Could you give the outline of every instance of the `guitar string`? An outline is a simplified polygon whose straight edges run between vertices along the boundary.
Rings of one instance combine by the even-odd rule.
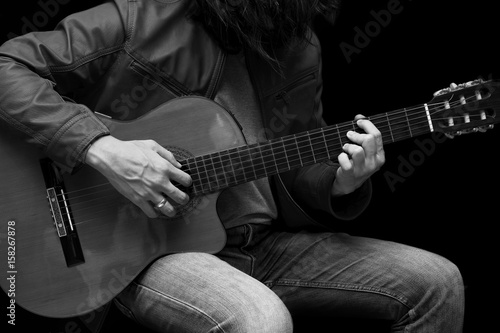
[[[233,148],[224,153],[218,153],[216,157],[212,154],[201,157],[201,160],[196,161],[196,157],[194,164],[199,163],[203,164],[206,162],[210,163],[213,158],[219,159],[227,156],[234,155],[245,157],[249,150],[242,152],[246,155],[241,155],[242,151],[237,148]],[[278,144],[285,145],[290,144],[295,145],[297,139],[302,139],[301,135],[296,135],[282,141],[277,141],[271,142],[267,145]],[[324,128],[321,134],[326,133],[327,136],[330,135],[329,130],[337,129],[338,132],[343,128],[349,128],[353,127],[354,122],[350,122],[347,124],[343,124],[339,126],[326,129]],[[399,124],[400,125],[404,123],[409,123],[409,119],[405,116],[405,120],[399,123],[393,123],[392,126],[397,128]],[[420,117],[425,119],[421,122],[426,128],[428,125],[428,119],[423,116]],[[260,146],[246,146],[250,149],[259,148],[266,148],[266,146],[261,144]],[[395,136],[391,129],[389,124],[389,126],[385,126],[390,130],[391,136]],[[378,121],[377,117],[368,118],[373,121]],[[382,126],[381,131],[383,132],[387,129]],[[378,118],[386,118],[386,115],[383,115]],[[414,130],[418,131],[422,128],[414,128]],[[399,134],[398,139],[405,136]],[[306,134],[309,138],[310,132],[307,132]],[[400,112],[404,112],[407,113],[408,110],[404,110]],[[438,111],[433,110],[433,114]],[[291,143],[287,143],[286,141],[292,141]],[[419,107],[417,108],[421,109],[424,107]],[[195,166],[195,170],[199,168]],[[420,123],[413,125],[419,125]],[[324,143],[319,143],[322,145]]]
[[[399,123],[394,122],[391,126],[395,126],[400,125],[406,123],[410,124],[407,117],[407,113],[410,111],[418,110],[422,110],[423,106],[416,106],[416,107],[405,109],[398,109],[402,111],[391,112],[391,116],[392,115],[400,113],[405,113],[405,120],[404,120]],[[349,128],[354,127],[355,121],[352,121],[347,123],[342,124],[338,124]],[[386,118],[388,114],[380,114],[382,115],[378,115],[379,119]],[[367,118],[369,119],[373,121],[374,121],[378,120],[376,115],[372,117]],[[393,118],[393,122],[399,120],[399,118]],[[302,136],[298,135],[294,138],[296,138],[300,139],[301,137]],[[378,130],[384,131],[384,126]],[[340,130],[342,128],[337,126],[336,129]],[[289,140],[293,140],[293,138],[289,138],[291,139],[286,139]],[[438,103],[433,103],[436,105],[438,105]],[[100,185],[95,185],[98,186]],[[86,189],[81,189],[84,190]]]
[[[93,218],[91,219],[87,219],[80,222],[74,224],[76,225],[88,222],[90,220],[96,219],[97,218]],[[109,207],[107,207],[99,211],[95,211],[95,208],[92,212],[95,214],[102,211],[108,211]],[[100,205],[107,205],[107,203],[104,203],[100,202],[96,205],[94,205],[94,207],[98,207]],[[111,187],[107,188],[110,190],[114,190],[114,188],[109,183],[107,184]],[[116,193],[113,194],[106,197],[115,197],[116,195]],[[66,200],[74,200],[74,198],[69,198]],[[78,202],[80,203],[76,203],[77,204],[86,203],[84,202]],[[88,206],[86,205],[85,209],[88,210]],[[72,209],[72,213],[74,213],[77,211],[73,210]],[[75,204],[71,207],[77,206]],[[65,212],[63,215],[67,215]],[[97,198],[99,199],[103,198],[101,197],[102,198]],[[226,187],[228,186],[223,186]]]
[[[379,115],[379,116],[368,117],[372,122],[376,122],[379,119],[386,118],[389,122],[388,128],[392,138],[392,141],[395,141],[394,134],[391,127],[389,116],[393,116],[393,123],[392,122],[392,127],[398,128],[396,126],[403,123],[407,123],[411,127],[409,119],[410,119],[408,113],[413,110],[422,110],[423,106],[417,106],[419,107],[404,109],[400,109],[400,111],[393,112]],[[350,128],[352,126],[354,130],[354,121],[346,123],[335,126],[340,135],[340,129],[342,126]],[[394,115],[397,115],[399,113],[405,113],[405,121],[399,123],[395,123],[397,118],[394,118]],[[295,141],[295,145],[296,145],[300,155],[300,149],[298,147],[297,140],[302,138],[299,136],[294,136],[285,140],[291,140]],[[329,134],[326,132],[329,130],[322,130],[321,133],[325,139]],[[292,154],[292,156],[286,156],[288,166],[290,166],[290,157],[294,158]],[[287,144],[282,138],[281,143],[284,149]],[[312,149],[314,149],[310,136],[308,139]],[[443,109],[442,105],[440,108],[434,109],[432,113],[436,113],[438,109]],[[381,132],[385,131],[384,125],[379,128]],[[322,142],[314,145],[326,145],[326,142]],[[329,155],[329,149],[325,147],[326,149],[325,153]],[[83,191],[85,189],[81,189],[73,192]],[[235,152],[228,152],[228,156]],[[101,186],[106,184],[101,185],[97,185],[93,187]],[[410,132],[410,137],[414,136]],[[212,160],[212,156],[209,156],[210,160]],[[277,163],[275,162],[277,168],[279,168]],[[430,103],[427,107],[432,106]],[[313,152],[312,155],[314,159],[314,152]],[[200,170],[197,170],[198,175]],[[218,157],[222,156],[220,153]],[[98,193],[97,191],[92,194]],[[458,102],[454,103],[458,105]],[[436,102],[435,105],[439,105]],[[418,119],[419,117],[412,119]],[[406,135],[402,135],[403,138]],[[261,161],[264,161],[263,157]],[[301,159],[301,165],[302,163],[302,157]],[[204,165],[205,163],[204,159],[203,161]],[[296,162],[293,159],[292,162]],[[196,166],[195,169],[199,169]],[[112,187],[108,188],[112,190]],[[74,199],[77,197],[73,197],[73,201]],[[256,175],[255,169],[254,174]],[[413,129],[416,131],[416,128]],[[425,120],[423,123],[425,124]],[[91,201],[95,199],[91,199]],[[241,155],[240,158],[241,161]],[[68,193],[65,194],[68,195]],[[417,125],[419,124],[414,124]],[[204,179],[199,179],[202,180]]]
[[[343,125],[350,128],[353,124],[353,122],[352,121],[349,125],[345,124]],[[326,144],[323,142],[319,143],[313,145],[320,145],[324,146]],[[202,181],[208,179],[209,177],[205,178],[207,179],[202,178],[198,179]],[[81,190],[73,191],[73,194],[75,192],[86,190],[84,189],[79,189]],[[379,118],[385,118],[385,115],[380,115]],[[297,136],[293,138],[289,139],[290,140],[296,140]],[[67,192],[64,194],[68,195],[72,193],[72,192]],[[400,112],[404,112],[406,113],[409,109],[404,110]],[[105,184],[101,184],[103,185],[98,185],[92,187],[99,187],[97,186],[107,185]],[[288,158],[287,163],[288,165],[290,161],[290,158]],[[279,163],[280,162],[276,163],[276,167],[279,169],[278,165]],[[330,152],[326,151],[322,154],[327,154]],[[291,160],[291,162],[295,163],[297,161],[295,160]],[[375,119],[377,117],[372,117],[371,120]],[[419,110],[423,107],[419,106],[418,108]],[[434,108],[433,113],[437,112]],[[91,193],[87,195],[92,195],[95,193]],[[282,144],[285,145],[284,141],[282,141]],[[421,123],[427,123],[427,121],[425,121]],[[328,135],[335,135],[333,134],[325,134]],[[227,155],[229,156],[232,154],[230,153]],[[293,155],[287,157],[290,157],[294,157]],[[198,175],[199,174],[199,170],[197,170]],[[196,166],[195,169],[199,169]],[[75,198],[76,197],[71,198],[74,200]],[[459,102],[455,103],[458,104]],[[231,153],[234,154],[234,152]],[[287,158],[286,155],[285,158]],[[417,119],[419,118],[414,118]],[[224,155],[219,155],[222,156]],[[265,167],[264,170],[266,169]]]
[[[225,154],[219,154],[218,158],[219,157],[223,157],[227,156],[232,157],[230,156],[239,153],[238,157],[246,157],[246,155],[240,155],[241,151],[235,151]],[[284,157],[287,158],[289,163],[291,161],[295,165],[296,160],[292,158],[297,157],[293,155],[288,155]],[[325,146],[326,142],[330,141],[330,139],[323,142],[311,144],[311,147],[314,149],[312,146],[316,146],[320,145],[321,147]],[[288,139],[289,140],[287,141],[294,140],[291,144],[296,145],[296,141],[298,137],[298,139],[304,138],[300,136],[295,136],[295,137]],[[321,133],[321,135],[328,136],[336,136],[335,132],[330,134],[325,130]],[[283,141],[279,142],[284,146],[289,145],[291,143],[286,143],[284,139]],[[324,149],[326,150],[322,153],[327,155],[329,154],[331,149]],[[200,173],[199,168],[195,166],[194,169],[197,171],[194,173]],[[210,177],[204,178],[206,177],[203,177],[198,180],[202,181],[206,180]],[[352,123],[349,125],[343,125],[350,128],[353,124]],[[278,169],[280,169],[279,168],[278,164],[281,162],[277,162],[276,165]],[[423,121],[422,124],[427,124],[427,121]],[[72,194],[71,192],[67,192],[66,195]],[[209,156],[210,160],[214,158],[211,156]],[[314,159],[314,152],[311,153],[313,157]],[[206,169],[200,172],[205,173]],[[419,130],[414,128],[414,132]],[[81,189],[77,191],[82,191],[86,189]],[[260,166],[258,165],[254,165],[254,170],[256,166]],[[264,160],[262,155],[261,155],[263,162]],[[384,118],[382,115],[380,118]],[[403,138],[406,135],[402,135]],[[217,168],[213,169],[217,171]],[[265,171],[268,168],[264,168]],[[391,133],[392,135],[393,137],[393,133]],[[317,138],[313,138],[313,140],[315,139]],[[330,147],[332,146],[334,145],[330,145]],[[300,154],[300,150],[299,148],[299,152]],[[274,152],[272,152],[273,154],[274,156]],[[98,186],[100,185],[96,185],[96,187]],[[340,130],[340,128],[337,129]],[[271,149],[273,149],[272,146]],[[88,194],[91,195],[93,194]]]
[[[100,184],[80,189],[76,190],[73,190],[69,192],[64,192],[64,195],[72,195],[72,200],[77,199],[95,194],[96,193],[102,192],[107,190],[106,188],[102,189],[99,189],[93,192],[88,193],[77,196],[74,196],[75,193],[87,191],[96,188],[105,186],[111,183],[107,182]],[[58,193],[57,197],[62,197],[63,195]]]
[[[323,142],[317,143],[312,144],[311,138],[309,137],[306,139],[310,142],[309,146],[314,150],[314,146],[316,146],[320,145],[323,150],[325,151],[321,154],[329,154],[331,149],[324,148],[323,147],[329,141],[331,141],[332,140],[328,139]],[[297,145],[297,139],[301,139],[304,137],[296,136],[295,137],[288,139],[288,141],[293,140],[293,142],[292,143],[288,143],[284,140],[280,142],[284,149],[286,149],[286,145]],[[238,154],[238,156],[241,160],[241,157],[245,157],[249,156],[250,152],[246,155],[240,155],[241,151],[234,151],[226,154],[226,156],[232,157],[231,156],[231,155]],[[328,136],[338,136],[334,133],[329,134],[327,130],[324,130],[321,132],[315,134],[320,134],[326,138]],[[301,157],[300,156],[291,154],[286,156],[289,162],[294,162],[294,166],[297,159],[293,159],[297,156]],[[199,168],[195,166],[196,173],[200,173]],[[224,154],[219,154],[218,158],[222,157],[226,157],[225,156]],[[253,164],[254,170],[256,166],[260,166],[257,164],[258,165]],[[311,152],[312,157],[314,158],[314,152]],[[264,157],[265,156],[261,155],[262,160],[264,161]],[[210,160],[214,158],[211,156],[209,156]],[[204,178],[200,178],[201,181],[205,180]],[[301,153],[299,148],[298,150],[299,154]],[[67,192],[66,194],[71,194],[71,192]],[[205,170],[201,172],[203,173],[206,171],[206,167]],[[390,136],[394,136],[393,132]],[[405,137],[404,133],[401,137]],[[78,191],[82,191],[85,189],[80,189],[82,190],[78,190]],[[349,125],[345,125],[349,127],[351,126]],[[312,138],[314,140],[318,138]],[[328,145],[331,147],[334,145]],[[275,163],[278,165],[279,163],[280,162]],[[213,169],[217,171],[217,168]],[[414,131],[416,130],[414,127]],[[337,149],[334,148],[336,151],[338,148]],[[273,149],[272,146],[271,149]],[[278,154],[280,153],[279,151]]]
[[[109,185],[109,187],[104,190],[95,191],[85,195],[79,196],[78,198],[91,195],[93,198],[77,202],[73,202],[77,197],[73,197],[65,193],[68,197],[63,201],[72,201],[70,205],[71,209],[71,214],[77,214],[82,211],[90,212],[94,216],[102,212],[109,211],[109,203],[102,200],[109,198],[116,197],[117,193],[110,183],[109,183],[99,185],[97,186]],[[280,159],[275,159],[275,166],[268,167],[264,167],[265,174],[270,174],[269,169],[278,173],[281,167],[288,171],[288,165],[293,165],[299,160],[293,159],[290,155],[287,157],[282,157],[281,160],[286,160],[280,162]],[[234,181],[227,181],[221,185],[217,183],[217,186],[210,188],[209,186],[209,191],[214,191],[219,189],[222,187],[228,187],[240,183],[238,177],[234,177]],[[73,225],[80,225],[91,221],[97,219],[97,216],[92,218],[87,218],[78,222],[73,222]],[[193,178],[193,183],[197,182],[202,183],[210,179],[210,177],[199,177],[199,179]],[[113,193],[103,196],[93,197],[100,192],[108,191],[113,189]],[[249,179],[249,181],[255,178],[248,176],[248,172],[243,168],[244,177]],[[326,160],[331,153],[324,152],[323,154]],[[61,216],[68,216],[66,211],[61,212]],[[197,169],[196,174],[200,175],[204,173]],[[201,186],[199,192],[203,193],[205,191]],[[88,204],[93,201],[97,201],[90,205]],[[256,176],[255,166],[253,172]],[[79,209],[79,205],[85,205]],[[324,158],[317,158],[318,161]],[[325,142],[320,144],[324,146]]]
[[[256,146],[249,146],[249,149],[242,150],[238,150],[238,148],[231,149],[228,153],[220,154],[219,152],[218,156],[208,155],[201,157],[201,161],[194,161],[193,164],[204,164],[206,166],[199,168],[196,166],[193,168],[200,174],[200,168],[202,169],[201,173],[205,173],[208,171],[216,171],[222,169],[217,167],[213,168],[206,168],[207,161],[208,165],[217,164],[222,164],[218,161],[223,157],[229,156],[229,157],[233,156],[237,159],[241,159],[252,156],[251,149],[258,148],[260,147]],[[275,141],[270,144],[280,144],[282,147],[279,146],[280,150],[284,146],[290,145],[288,146],[297,146],[297,138],[301,139],[301,137],[299,136],[292,137],[287,141],[293,141],[288,143],[284,141],[286,140],[280,141]],[[425,118],[420,124],[424,125],[413,129],[412,133],[413,132],[417,133],[422,129],[426,129],[426,133],[428,129],[428,121],[427,117],[422,116],[421,118]],[[331,128],[327,129],[323,129],[323,133],[319,132],[314,134],[322,134],[326,133],[325,137],[326,136],[337,136],[336,133],[329,133],[328,130],[335,130],[335,128]],[[397,137],[398,139],[403,138],[409,136],[404,134],[399,134],[394,135],[394,133],[392,130],[389,131],[395,142]],[[323,146],[326,144],[322,141],[323,142],[312,144],[315,145],[320,145],[324,150]],[[296,155],[291,154],[286,156],[290,161],[290,158],[296,157]],[[331,149],[327,149],[321,154],[329,154]],[[199,179],[202,180],[207,180],[206,176]],[[264,159],[263,153],[258,158]],[[252,161],[245,160],[248,165]],[[349,128],[352,126],[352,122],[351,125],[344,125]],[[213,163],[213,159],[217,159],[217,162]],[[387,138],[389,135],[389,133],[385,133]],[[249,166],[243,168],[243,169],[248,168],[252,168]],[[223,170],[226,166],[221,166]],[[300,148],[297,152],[301,153]],[[457,117],[461,119],[463,117]],[[297,162],[294,159],[293,162]],[[257,163],[256,166],[260,166]],[[449,119],[448,117],[444,120]],[[281,151],[277,154],[282,153]],[[316,137],[312,139],[317,139]],[[309,137],[306,138],[309,140]],[[326,140],[327,143],[329,140]],[[384,131],[384,129],[381,130]]]

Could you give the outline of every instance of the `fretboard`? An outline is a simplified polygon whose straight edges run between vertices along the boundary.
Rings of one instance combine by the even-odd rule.
[[[268,141],[239,147],[186,159],[182,163],[189,172],[193,180],[193,186],[192,190],[195,195],[213,192],[232,186],[277,174],[330,159],[335,159],[343,151],[342,146],[349,141],[346,135],[349,130],[361,131],[354,120],[338,124],[312,130],[298,134],[289,135]],[[427,104],[419,106],[397,110],[368,118],[378,128],[382,135],[384,145],[428,133],[432,132],[432,125]]]

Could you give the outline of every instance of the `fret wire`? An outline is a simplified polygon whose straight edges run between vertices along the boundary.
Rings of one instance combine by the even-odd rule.
[[[206,174],[206,169],[204,168],[203,161],[203,156],[197,156],[195,159],[197,170],[199,171],[200,181],[203,179],[204,180],[206,180],[208,178],[208,174]],[[207,184],[203,181],[204,182],[200,182],[201,190],[201,191],[205,192]]]
[[[260,169],[255,168],[255,164],[254,167],[255,171],[256,179],[267,176],[267,173],[262,155],[261,145],[259,144],[255,144],[252,149],[256,150],[256,153],[252,153],[252,160],[256,159],[260,159],[260,161],[258,165],[265,166],[262,168],[258,168]],[[261,176],[257,174],[257,169],[260,173],[261,171],[263,172],[263,176]],[[255,154],[259,155],[257,156],[253,155]]]
[[[255,156],[253,152],[252,154],[252,149],[255,153],[256,146],[247,146],[247,151],[250,164],[251,172],[254,175],[252,176],[254,180],[259,178],[257,175],[257,171],[256,166],[254,162],[255,158],[253,157]]]
[[[325,132],[323,128],[321,128],[321,132],[323,139],[323,140],[326,150],[328,157],[328,159],[332,159],[331,158],[327,144],[326,145],[326,140],[324,132]]]
[[[301,156],[302,164],[305,165],[311,163],[308,161],[316,161],[315,151],[314,151],[311,140],[311,136],[309,132],[307,132],[306,135],[297,136],[297,141],[299,149],[299,155]]]
[[[208,181],[212,184],[211,188],[212,192],[215,189],[223,188],[227,183],[224,173],[224,167],[219,157],[217,152],[209,154],[211,163],[210,166],[210,171],[206,173],[210,176],[209,177]]]
[[[311,138],[311,133],[307,131],[306,135],[304,135],[300,136],[298,142],[300,142],[300,147],[299,154],[303,155],[302,161],[303,161],[303,164],[309,164],[311,160],[312,161],[316,161],[316,157],[315,152],[312,145]],[[304,162],[305,159],[306,162]]]
[[[315,155],[313,145],[312,147],[311,135],[306,136],[308,137],[310,147],[311,147],[312,154],[314,161],[315,164],[317,160],[316,161],[316,157]]]
[[[324,160],[329,158],[329,154],[328,148],[325,141],[324,132],[323,130],[319,130],[317,131],[311,132],[309,136],[309,141],[311,144],[314,154],[314,163],[316,163],[320,160]]]
[[[394,142],[398,140],[401,140],[401,136],[406,137],[412,137],[411,129],[408,125],[406,115],[403,116],[405,117],[398,117],[397,120],[393,120],[392,122],[393,126],[392,128],[393,132],[393,138]]]
[[[406,120],[406,121],[408,125],[407,127],[408,127],[410,133],[410,137],[414,137],[413,136],[411,129],[411,126],[409,122],[408,115],[406,111],[406,108],[403,109],[405,114]]]
[[[268,175],[277,172],[277,168],[274,157],[271,144],[264,144],[266,145],[261,145],[261,147],[262,157],[265,164],[264,167],[265,170]],[[268,171],[268,169],[271,169],[271,170]],[[274,171],[272,169],[276,169]]]
[[[283,140],[283,136],[282,138],[281,136],[280,141],[282,145],[284,150],[284,154],[287,162],[288,168],[289,169],[290,169],[290,165],[288,159],[288,157],[286,153],[286,148]]]
[[[237,177],[236,179],[237,171],[233,162],[234,159],[232,155],[234,155],[236,150],[237,149],[233,148],[229,150],[228,151],[228,157],[230,170],[229,179],[229,184],[236,184],[237,182]]]
[[[210,180],[211,176],[210,177],[209,171],[205,162],[207,158],[210,155],[203,155],[199,157],[199,158],[202,164],[203,175],[204,179],[204,186],[208,189],[209,193],[212,189],[211,188]],[[206,174],[206,178],[205,176]]]
[[[211,168],[209,171],[207,167],[207,175],[210,177],[208,178],[209,184],[213,183],[212,182],[211,179],[215,179],[215,188],[220,188],[218,179],[217,174],[215,171],[215,167],[213,158],[213,154],[209,154],[208,157],[210,158],[210,162]],[[211,185],[210,185],[209,185],[211,189],[212,191]],[[207,166],[206,164],[205,162],[205,166]]]
[[[299,166],[303,165],[301,161],[300,151],[298,149],[296,136],[293,134],[291,135],[286,137],[282,137],[282,139],[286,139],[290,142],[284,143],[285,149],[285,153],[288,159],[289,165],[289,169],[293,169]],[[288,157],[298,157],[296,156],[300,157],[297,159],[291,159]],[[281,141],[285,142],[284,140]]]
[[[215,164],[219,164],[220,166],[220,170],[223,172],[219,172],[217,171],[218,167],[214,165],[214,169],[216,174],[217,179],[223,180],[224,181],[224,185],[226,185],[228,184],[228,180],[226,176],[226,172],[224,172],[224,165],[220,152],[216,152],[213,154],[216,154],[216,161],[218,161],[213,163]]]
[[[249,155],[247,154],[248,150],[249,149],[244,149],[244,147],[239,147],[238,152],[240,161],[242,166],[243,174],[246,183],[247,182],[255,178],[252,177],[247,170],[247,169],[251,169],[250,172],[254,171],[253,170],[252,163],[251,159],[248,159]]]
[[[290,140],[285,141],[285,137],[282,137],[284,143],[285,149],[285,154],[287,158],[289,169],[294,169],[294,168],[302,165],[301,160],[300,153],[296,144],[296,139],[295,135],[292,134],[289,138]],[[292,142],[287,142],[287,141],[291,141]]]
[[[389,129],[391,136],[393,142],[394,142],[394,138],[393,133],[391,127],[390,120],[387,112],[385,113],[387,120],[387,124],[388,122]]]
[[[196,194],[198,194],[199,190],[198,192],[197,186],[201,186],[201,184],[199,182],[200,177],[199,172],[195,165],[194,164],[194,168],[190,166],[192,162],[193,164],[194,162],[194,158],[190,158],[186,160],[187,166],[190,171],[190,175],[192,179],[193,187],[193,192]]]
[[[247,168],[248,160],[246,159],[247,155],[242,154],[242,152],[244,153],[243,149],[240,147],[238,149],[238,155],[240,160],[241,166],[242,171],[243,169],[243,177],[245,180],[245,184],[250,178],[251,180],[251,177],[247,177]],[[245,159],[242,158],[245,157]]]
[[[238,162],[237,166],[237,170],[235,170],[235,179],[236,183],[241,183],[241,175],[243,178],[243,182],[245,182],[247,181],[245,172],[244,165],[241,159],[240,148],[239,146],[238,148],[236,148],[234,153],[238,156],[237,157],[236,159],[240,161]]]
[[[341,147],[344,146],[341,136],[340,132],[339,127],[340,126],[336,125],[335,126],[337,130],[338,135]]]
[[[304,166],[303,165],[303,164],[299,148],[296,135],[294,133],[293,137],[294,135],[294,139],[295,145],[297,149],[298,154],[300,162],[300,165]]]

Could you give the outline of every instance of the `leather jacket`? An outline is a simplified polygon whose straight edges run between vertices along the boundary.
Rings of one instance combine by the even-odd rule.
[[[224,67],[226,54],[198,23],[187,15],[196,4],[196,0],[114,0],[65,18],[52,32],[34,32],[10,40],[0,47],[0,118],[21,132],[25,140],[38,146],[49,157],[69,172],[75,172],[83,162],[89,145],[98,138],[109,134],[108,129],[95,117],[94,111],[124,120],[132,120],[170,99],[186,95],[198,95],[213,99]],[[279,74],[266,62],[247,52],[247,67],[260,104],[264,128],[269,139],[303,131],[326,125],[322,117],[321,51],[318,39],[313,33],[310,43],[296,51],[279,54],[284,73]],[[371,194],[371,186],[369,182],[353,193],[337,201],[332,200],[330,192],[338,164],[328,161],[298,169],[274,177],[274,189],[281,216],[288,226],[295,227],[307,225],[332,225],[331,214],[340,219],[352,219],[361,213],[367,205]]]

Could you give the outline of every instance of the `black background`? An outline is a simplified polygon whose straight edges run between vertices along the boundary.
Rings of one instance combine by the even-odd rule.
[[[355,26],[362,30],[375,21],[371,12],[383,10],[396,1],[380,0],[344,1],[341,13],[334,28],[318,22],[317,31],[323,46],[324,109],[327,122],[334,123],[350,120],[359,112],[367,116],[431,101],[434,91],[448,86],[451,82],[460,83],[479,78],[487,79],[499,77],[497,61],[500,54],[497,47],[498,17],[491,0],[461,1],[400,0],[398,8],[400,12],[390,16],[390,22],[371,37],[369,43],[351,56],[349,63],[339,47],[343,42],[354,46]],[[371,206],[357,219],[347,223],[342,227],[352,233],[402,242],[429,250],[445,256],[457,264],[461,271],[466,285],[466,332],[489,332],[494,327],[496,294],[497,234],[496,230],[499,178],[496,171],[500,130],[496,128],[485,133],[475,133],[436,143],[434,151],[423,158],[403,180],[390,186],[386,178],[388,174],[400,174],[401,160],[408,160],[420,150],[415,138],[385,146],[387,162],[373,178],[374,194]],[[0,14],[0,43],[14,34],[20,34],[26,21],[33,22],[34,16],[43,9],[37,1],[17,0],[15,9],[3,9]],[[79,319],[53,320],[37,317],[17,307],[15,330],[19,330],[34,325],[39,332],[86,331]],[[103,1],[61,0],[58,10],[41,25],[40,30],[49,30],[66,15],[98,4]],[[9,303],[5,294],[2,309]],[[417,140],[433,139],[430,134]],[[2,315],[5,324],[8,318]]]

